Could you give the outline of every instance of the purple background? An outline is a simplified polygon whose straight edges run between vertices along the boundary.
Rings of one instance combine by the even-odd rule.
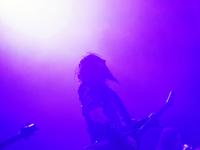
[[[170,90],[175,90],[175,99],[174,106],[169,108],[161,118],[161,127],[157,128],[151,128],[142,138],[141,150],[155,150],[157,145],[160,134],[163,128],[168,126],[177,128],[181,134],[183,143],[187,143],[196,147],[200,147],[200,78],[200,4],[198,0],[188,1],[176,0],[178,1],[137,1],[129,0],[125,1],[119,0],[85,0],[74,3],[68,25],[60,31],[47,38],[40,38],[24,34],[16,30],[0,19],[0,121],[0,141],[3,141],[17,134],[21,124],[26,122],[35,123],[40,129],[35,132],[35,136],[26,141],[23,139],[5,148],[5,150],[24,149],[32,150],[55,149],[82,150],[84,146],[90,144],[89,138],[86,132],[84,120],[81,114],[80,102],[78,100],[77,90],[79,85],[75,73],[78,62],[86,52],[91,51],[99,54],[106,60],[109,68],[120,82],[120,86],[115,83],[109,83],[122,99],[126,107],[132,118],[138,119],[147,117],[151,112],[156,112],[164,105]]]

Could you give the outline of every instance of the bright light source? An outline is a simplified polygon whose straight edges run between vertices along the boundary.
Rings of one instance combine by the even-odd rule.
[[[58,0],[57,1],[37,0],[0,0],[0,19],[13,28],[18,31],[22,33],[30,36],[42,38],[46,38],[58,33],[67,25],[70,15],[72,6],[72,2],[70,0],[64,1],[65,5],[62,4],[64,3]]]
[[[0,29],[1,33],[0,37],[3,44],[7,51],[13,53],[17,57],[21,56],[27,59],[35,60],[40,61],[45,61],[49,60],[54,61],[65,59],[70,60],[75,60],[81,55],[85,54],[86,51],[95,51],[98,47],[99,41],[105,28],[107,28],[107,24],[104,20],[102,14],[106,13],[104,9],[104,3],[102,3],[102,0],[88,0],[84,1],[78,0],[13,0],[0,0]]]

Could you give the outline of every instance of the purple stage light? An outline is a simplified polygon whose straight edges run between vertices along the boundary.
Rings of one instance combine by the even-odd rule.
[[[7,149],[28,149],[32,150],[53,149],[74,149],[81,150],[85,146],[90,144],[81,112],[80,103],[78,99],[78,79],[74,76],[75,70],[81,57],[90,51],[98,54],[105,59],[107,65],[115,77],[119,80],[120,84],[108,83],[121,98],[132,118],[140,119],[146,117],[151,113],[156,113],[164,104],[170,90],[174,89],[176,93],[174,104],[161,118],[161,127],[169,126],[179,128],[183,134],[182,138],[188,143],[199,148],[200,130],[199,112],[200,66],[199,18],[199,1],[165,1],[155,2],[151,1],[95,0],[33,0],[0,0],[0,111],[1,129],[0,142],[12,136],[19,131],[19,124],[29,121],[36,124],[39,129],[31,140],[18,142]],[[144,135],[140,150],[155,150],[161,130],[152,128]]]

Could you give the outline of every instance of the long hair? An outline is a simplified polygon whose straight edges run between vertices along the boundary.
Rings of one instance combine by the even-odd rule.
[[[107,67],[105,63],[107,62],[98,55],[98,54],[93,53],[89,53],[81,59],[79,63],[78,68],[77,75],[80,81],[82,82],[88,80],[100,78],[104,80],[107,79],[112,80],[117,82],[117,79],[115,78]],[[99,64],[104,64],[103,67]]]
[[[160,138],[158,148],[157,150],[182,150],[182,146],[179,132],[176,129],[168,127],[166,128],[164,128]]]

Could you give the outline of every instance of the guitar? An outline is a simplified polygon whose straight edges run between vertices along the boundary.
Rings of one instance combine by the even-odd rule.
[[[134,133],[136,137],[140,139],[149,128],[154,125],[154,124],[157,120],[157,118],[158,118],[171,106],[173,106],[174,96],[174,91],[170,91],[170,92],[165,105],[155,114],[151,116],[145,124],[138,129],[132,130],[126,133],[126,137],[127,136],[133,133]],[[102,147],[107,145],[109,144],[109,140],[108,139],[98,142],[95,143],[89,146],[83,147],[86,149],[93,149],[98,147]]]
[[[33,135],[34,132],[38,130],[38,128],[33,124],[29,124],[31,125],[25,124],[27,125],[22,125],[22,129],[21,127],[19,134],[16,135],[12,137],[11,138],[4,141],[0,143],[0,149],[2,149],[7,146],[17,141],[22,138],[27,139],[25,140],[29,139],[30,135]]]

